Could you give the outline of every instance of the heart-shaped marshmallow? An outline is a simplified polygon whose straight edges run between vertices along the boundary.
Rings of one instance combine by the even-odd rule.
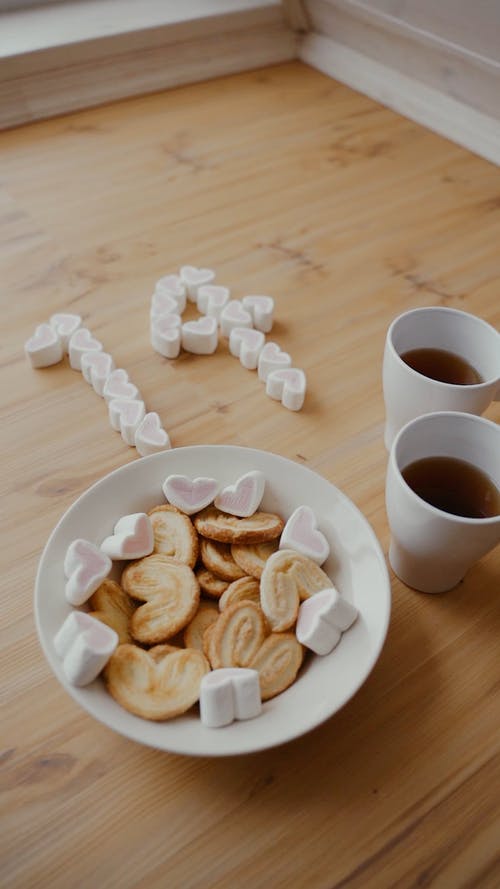
[[[281,536],[279,547],[283,549],[291,549],[299,552],[321,565],[325,562],[328,557],[330,550],[328,542],[317,526],[316,516],[311,508],[307,506],[299,506],[294,511],[286,523]]]
[[[122,517],[115,525],[113,535],[108,536],[101,544],[101,550],[112,559],[140,559],[152,553],[154,548],[154,537],[153,528],[149,516],[143,512]]]
[[[358,615],[357,609],[340,595],[336,589],[332,587],[318,592],[305,601],[300,605],[296,628],[296,635],[299,642],[312,650],[319,655],[325,655],[331,652],[339,642],[342,634],[353,624]]]
[[[122,398],[116,398],[109,401],[108,405],[110,424],[115,431],[120,431],[123,440],[130,446],[135,446],[135,434],[137,429],[144,417],[146,412],[145,405],[143,400]]]
[[[259,715],[262,709],[259,680],[259,675],[256,670],[245,668],[233,668],[229,667],[213,670],[202,678],[200,689],[200,716],[202,723],[208,727],[215,728],[225,726],[236,720],[243,720],[253,718]]]
[[[291,357],[288,353],[284,352],[280,349],[279,345],[273,342],[267,342],[262,349],[259,356],[258,367],[258,376],[262,381],[266,381],[267,377],[271,371],[278,370],[290,367],[292,363]]]
[[[259,356],[265,342],[265,335],[260,331],[251,328],[237,327],[231,330],[229,341],[229,349],[232,355],[239,358],[242,366],[248,369],[253,370],[257,369]]]
[[[198,289],[197,300],[197,308],[202,313],[214,317],[218,320],[223,309],[230,299],[230,291],[227,287],[212,285],[203,285]]]
[[[146,456],[169,449],[171,445],[168,434],[162,426],[159,415],[155,412],[149,412],[145,416],[137,428],[135,434],[135,446],[138,452],[142,456]]]
[[[41,368],[50,366],[61,361],[63,356],[63,345],[56,331],[48,324],[45,323],[37,326],[35,332],[32,337],[27,340],[24,347],[25,353],[33,368]]]
[[[56,653],[63,661],[63,670],[67,679],[72,685],[79,686],[87,685],[97,677],[117,647],[119,641],[118,634],[110,627],[93,617],[83,612],[73,611],[67,617],[54,638],[54,646]]]
[[[81,360],[82,375],[88,383],[92,385],[96,393],[102,397],[105,384],[110,374],[114,369],[114,361],[110,354],[103,352],[91,351],[83,354]]]
[[[215,318],[205,316],[193,321],[187,322],[182,325],[182,348],[186,351],[194,354],[205,355],[212,354],[216,351],[218,343],[218,333],[217,322]]]
[[[254,514],[257,510],[263,497],[265,485],[265,477],[262,472],[255,470],[245,474],[238,479],[235,484],[224,487],[216,497],[214,502],[216,507],[222,511],[241,518],[248,517]]]
[[[230,300],[221,312],[219,321],[222,336],[229,338],[232,329],[236,327],[245,328],[252,328],[252,318],[250,313],[244,309],[240,300]]]
[[[102,351],[103,347],[100,341],[93,337],[89,329],[80,326],[70,337],[68,346],[70,365],[75,370],[81,371],[81,360],[84,353],[91,351]]]
[[[65,588],[66,599],[72,606],[79,606],[86,602],[110,572],[112,565],[111,560],[95,545],[84,539],[77,539],[68,547],[64,562],[64,571],[67,581]]]
[[[192,266],[183,266],[180,270],[180,275],[181,279],[186,286],[188,299],[196,304],[198,291],[199,287],[210,284],[215,280],[215,272],[208,268],[199,268]]]
[[[184,283],[178,275],[171,274],[161,278],[156,282],[155,291],[156,294],[164,294],[169,296],[175,300],[177,307],[175,311],[182,315],[186,306],[186,287]]]
[[[80,315],[69,313],[55,313],[50,318],[49,323],[58,335],[62,343],[64,352],[68,353],[69,345],[69,339],[74,332],[81,327],[82,320]]]
[[[180,315],[175,313],[159,316],[152,318],[150,331],[151,343],[154,350],[165,357],[172,359],[178,357],[181,346],[181,325],[182,323]]]
[[[155,292],[152,297],[151,303],[150,316],[151,320],[164,315],[180,314],[179,311],[178,304],[175,298],[169,294],[164,292]]]
[[[251,314],[254,327],[258,330],[267,333],[272,329],[273,323],[274,301],[270,296],[247,296],[242,299],[243,307]]]
[[[120,368],[112,371],[107,378],[103,388],[103,396],[108,403],[113,399],[118,398],[135,399],[139,399],[140,397],[138,388],[130,381],[126,370]]]
[[[189,515],[193,514],[201,510],[212,502],[220,489],[220,485],[215,479],[207,477],[200,477],[193,479],[183,475],[169,475],[162,486],[167,501]]]
[[[284,369],[271,371],[268,375],[266,381],[266,394],[275,400],[279,400],[288,410],[297,411],[301,409],[304,402],[306,390],[306,378],[305,374],[301,369],[295,368],[286,368]]]

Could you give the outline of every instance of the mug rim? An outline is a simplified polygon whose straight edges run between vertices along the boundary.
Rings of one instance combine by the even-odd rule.
[[[428,502],[415,492],[405,480],[396,458],[396,450],[403,435],[413,426],[431,418],[454,417],[465,418],[474,424],[478,423],[491,429],[500,435],[500,426],[488,419],[471,413],[456,411],[441,411],[422,414],[406,423],[399,431],[393,441],[390,452],[389,461],[393,470],[413,499],[430,510],[432,514],[459,524],[469,524],[474,527],[483,527],[500,524],[500,514],[483,518],[476,518],[457,515],[438,508]]]

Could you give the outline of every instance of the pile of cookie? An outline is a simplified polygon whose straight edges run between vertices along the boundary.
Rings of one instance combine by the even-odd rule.
[[[286,521],[279,515],[259,509],[266,482],[261,472],[251,471],[223,489],[215,479],[169,476],[162,487],[167,501],[146,513],[122,517],[99,547],[83,539],[72,542],[65,557],[66,599],[74,606],[88,605],[89,612],[72,611],[53,641],[68,680],[78,686],[92,681],[101,671],[111,696],[129,712],[149,720],[164,720],[178,716],[200,701],[200,715],[205,726],[216,727],[260,714],[261,704],[284,691],[297,679],[307,648],[320,654],[330,653],[357,616],[357,609],[341,596],[320,566],[329,555],[329,546],[309,506],[299,506]],[[119,583],[108,578],[114,560],[126,561]]]

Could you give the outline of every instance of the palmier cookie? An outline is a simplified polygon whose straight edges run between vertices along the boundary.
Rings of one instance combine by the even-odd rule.
[[[261,607],[273,631],[281,632],[292,627],[296,621],[300,602],[321,590],[331,586],[331,581],[316,563],[296,551],[287,549],[277,551],[267,561],[262,574],[260,582]]]
[[[236,563],[231,554],[231,545],[204,538],[200,538],[200,557],[205,567],[218,577],[226,581],[231,582],[245,576],[245,573]]]
[[[216,603],[204,602],[200,602],[199,607],[194,617],[184,630],[183,639],[186,648],[192,648],[203,651],[203,637],[205,630],[215,622],[220,614]]]
[[[134,645],[126,644],[118,646],[105,668],[104,675],[107,686],[111,694],[120,705],[130,712],[143,718],[158,721],[169,719],[185,712],[198,700],[201,679],[210,669],[207,660],[201,652],[193,649],[173,649],[167,645],[156,646],[147,651]]]
[[[224,581],[203,566],[199,566],[195,572],[201,590],[204,594],[216,599],[219,599],[229,585],[228,581]]]
[[[251,601],[260,606],[260,586],[259,581],[252,577],[247,576],[239,579],[230,584],[220,598],[218,604],[219,610],[222,611],[228,606],[241,601]]]
[[[131,642],[132,640],[129,630],[129,621],[136,607],[128,595],[116,582],[106,579],[98,588],[89,600],[90,615],[115,630],[118,635],[120,644]]]
[[[231,549],[231,553],[234,560],[241,568],[245,574],[255,578],[260,579],[265,564],[268,558],[278,549],[279,541],[277,539],[266,542],[253,544],[232,544]]]
[[[190,518],[171,504],[156,506],[149,513],[154,535],[154,552],[164,554],[184,563],[193,569],[197,561],[199,552],[198,537]]]
[[[298,642],[294,633],[271,633],[265,640],[248,666],[258,671],[262,700],[268,700],[288,688],[295,680],[304,658],[304,650],[302,645]]]
[[[227,543],[254,543],[267,541],[279,537],[284,526],[284,521],[278,515],[262,512],[256,512],[251,517],[240,518],[221,512],[213,506],[209,506],[196,515],[194,522],[196,528],[200,535],[207,538]]]
[[[246,667],[256,655],[269,631],[263,614],[259,606],[250,601],[243,601],[228,606],[219,616],[217,620],[209,630],[208,643],[208,649],[210,662],[213,669],[224,667]]]
[[[137,608],[130,620],[129,627],[132,637],[139,642],[152,645],[168,640],[187,625],[195,615],[199,604],[200,594],[199,585],[193,572],[188,566],[162,554],[152,554],[127,566],[122,573],[122,586],[132,597],[147,603]]]

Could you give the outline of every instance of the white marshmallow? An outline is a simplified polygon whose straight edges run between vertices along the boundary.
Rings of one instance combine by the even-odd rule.
[[[195,304],[197,301],[197,296],[199,287],[210,284],[215,280],[215,272],[208,268],[199,268],[191,266],[183,266],[180,270],[180,275],[182,282],[186,285],[188,299]]]
[[[60,362],[63,357],[63,346],[60,338],[57,333],[49,324],[44,323],[37,326],[34,335],[26,341],[24,347],[25,353],[33,368],[42,368],[50,366]]]
[[[197,308],[202,313],[214,317],[218,320],[223,309],[230,299],[230,291],[227,287],[212,285],[203,285],[198,289],[197,300]]]
[[[211,728],[218,728],[229,724],[235,720],[244,720],[253,718],[260,715],[262,709],[259,676],[256,670],[245,668],[222,668],[211,671],[203,677],[200,686],[200,717],[203,724]]]
[[[185,322],[181,327],[182,347],[185,351],[195,354],[204,355],[212,354],[216,351],[218,343],[218,331],[216,318],[204,316],[193,321]]]
[[[221,312],[219,321],[222,336],[229,338],[232,330],[237,327],[242,328],[252,328],[252,318],[249,312],[244,309],[240,300],[230,300]]]
[[[91,351],[103,351],[102,343],[93,336],[88,328],[80,327],[70,337],[68,346],[70,366],[77,371],[81,371],[81,360],[84,353]]]
[[[265,342],[265,335],[261,332],[252,328],[236,327],[231,330],[229,341],[229,349],[232,355],[239,358],[243,367],[250,370],[257,369],[259,356]]]
[[[130,381],[126,370],[119,368],[111,371],[104,384],[103,389],[103,396],[108,404],[113,399],[119,398],[132,400],[133,399],[140,399],[139,389]]]
[[[54,639],[54,647],[58,656],[63,660],[63,670],[70,684],[80,687],[88,684],[96,679],[117,647],[119,640],[118,634],[110,627],[93,617],[83,612],[74,611],[68,615]]]
[[[146,456],[166,450],[171,447],[170,439],[168,434],[162,426],[159,416],[156,412],[148,412],[145,416],[137,428],[135,434],[135,446],[138,452],[142,456]]]
[[[304,402],[306,391],[306,378],[305,374],[301,369],[295,368],[284,368],[286,369],[272,371],[267,375],[266,384],[266,394],[270,397],[281,402],[285,408],[293,411],[297,411],[301,409]]]
[[[135,434],[137,429],[144,418],[146,411],[144,402],[137,399],[115,398],[108,402],[109,417],[112,428],[116,431],[120,431],[123,440],[130,446],[135,446]]]
[[[178,357],[181,346],[181,327],[182,323],[180,315],[175,313],[155,317],[151,320],[150,335],[152,348],[163,356],[170,359]]]
[[[62,343],[64,353],[68,353],[69,345],[69,339],[74,332],[81,327],[82,320],[80,315],[68,313],[55,313],[50,318],[49,322],[51,326],[58,335]]]
[[[264,494],[265,484],[265,477],[262,472],[255,470],[245,474],[238,479],[235,484],[224,487],[215,498],[214,505],[223,512],[240,517],[248,517],[254,514],[259,506]]]
[[[114,369],[114,362],[112,356],[104,352],[93,351],[82,354],[81,363],[82,375],[87,382],[92,385],[96,393],[102,397],[105,383],[111,373]]]
[[[161,278],[156,282],[155,291],[156,294],[165,294],[170,296],[176,301],[177,307],[176,312],[182,314],[186,307],[186,286],[178,275],[171,274]]]
[[[263,347],[260,353],[258,363],[258,375],[260,380],[266,381],[267,377],[271,371],[291,367],[292,361],[291,357],[288,353],[281,351],[280,347],[275,342],[267,342]]]
[[[126,559],[139,559],[152,554],[154,547],[154,537],[153,528],[149,516],[143,512],[122,517],[115,525],[113,535],[108,536],[101,544],[101,550],[113,560]]]
[[[292,549],[299,552],[321,565],[325,562],[329,555],[330,547],[326,538],[318,528],[315,514],[311,508],[305,505],[297,507],[287,521],[281,535],[279,549]]]
[[[342,632],[346,631],[354,622],[358,615],[357,609],[341,596],[336,589],[332,587],[318,592],[300,604],[296,628],[296,634],[298,641],[319,655],[326,655],[334,649],[340,640]]]
[[[199,477],[192,479],[183,475],[170,475],[165,480],[162,487],[167,501],[189,515],[199,511],[213,502],[220,488],[220,484],[215,479],[208,477]]]
[[[100,549],[90,542],[83,539],[77,539],[71,543],[66,552],[64,563],[64,573],[67,579],[65,590],[66,599],[72,606],[79,606],[85,603],[97,589],[110,572],[112,565],[111,561]]]
[[[168,293],[162,292],[155,292],[152,297],[150,312],[150,318],[152,322],[155,318],[167,315],[180,314],[177,300]]]
[[[272,329],[273,323],[274,301],[270,296],[247,296],[243,298],[242,302],[245,309],[251,314],[254,327],[258,330],[267,333]]]

